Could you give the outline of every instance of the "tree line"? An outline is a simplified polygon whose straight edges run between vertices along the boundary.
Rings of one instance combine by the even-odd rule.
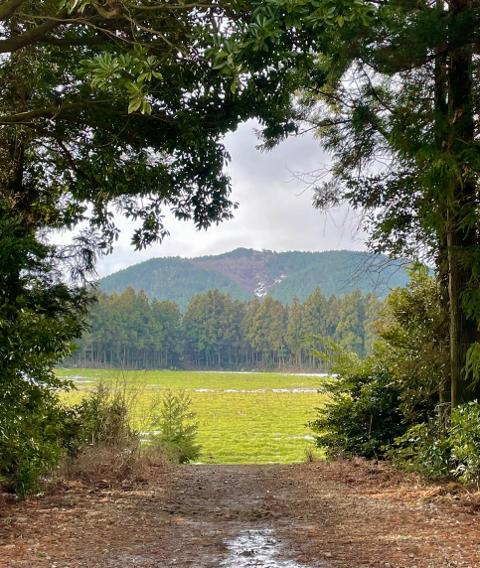
[[[325,369],[328,365],[313,353],[324,338],[330,338],[343,347],[363,357],[369,352],[374,338],[374,324],[382,303],[374,294],[350,293],[342,297],[326,296],[317,288],[303,303],[296,299],[288,305],[268,297],[247,301],[235,300],[228,294],[215,290],[193,296],[183,315],[176,302],[148,298],[143,291],[137,292],[128,287],[122,294],[98,294],[98,300],[90,311],[90,327],[79,342],[77,351],[65,362],[71,365],[101,367],[105,366],[140,369],[147,368],[238,369],[244,368],[311,369]]]

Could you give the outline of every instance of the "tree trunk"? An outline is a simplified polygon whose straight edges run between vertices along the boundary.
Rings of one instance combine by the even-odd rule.
[[[451,356],[451,401],[453,406],[478,398],[479,390],[466,375],[465,369],[467,353],[470,346],[476,342],[478,336],[476,319],[467,318],[462,307],[462,300],[471,283],[472,271],[472,258],[477,242],[477,232],[476,221],[470,221],[477,205],[474,182],[471,177],[465,151],[472,147],[474,139],[474,126],[472,60],[472,45],[465,42],[464,46],[452,49],[448,68],[449,125],[448,150],[455,159],[459,167],[449,190],[447,205],[447,238],[449,273],[450,350]],[[464,13],[471,8],[471,0],[453,0],[450,5],[450,15],[455,36],[473,37],[473,30]],[[464,25],[459,29],[461,20]]]
[[[445,235],[440,235],[439,240],[439,251],[437,259],[438,282],[440,291],[440,299],[443,325],[442,328],[449,329],[450,306],[449,297],[449,281],[448,258],[448,248]],[[447,424],[449,419],[451,407],[451,393],[452,387],[451,372],[451,368],[447,368],[441,378],[439,386],[439,407],[438,416],[440,429],[443,430]],[[446,334],[448,339],[448,332]]]
[[[447,60],[445,52],[438,51],[435,58],[435,90],[434,94],[435,116],[435,140],[438,153],[442,153],[444,142],[444,135],[448,121],[448,95],[447,72]],[[445,328],[448,329],[450,308],[449,307],[449,280],[447,236],[443,224],[439,223],[440,228],[437,235],[438,245],[437,266],[438,282],[440,290],[440,298],[442,314],[442,319],[445,324]],[[442,377],[439,386],[439,404],[438,419],[440,430],[444,430],[449,418],[451,406],[451,369],[449,368]],[[438,205],[440,219],[446,219],[446,199],[445,192],[440,192],[441,197]],[[443,14],[444,10],[444,0],[436,0],[436,9]]]
[[[451,366],[451,401],[453,406],[479,398],[480,393],[478,387],[474,388],[473,382],[470,386],[465,370],[468,348],[477,341],[478,336],[476,320],[466,318],[462,306],[462,295],[465,291],[470,277],[470,271],[464,267],[462,260],[462,254],[468,246],[466,239],[459,230],[451,229],[448,234],[449,260],[449,297],[450,319],[450,344]]]

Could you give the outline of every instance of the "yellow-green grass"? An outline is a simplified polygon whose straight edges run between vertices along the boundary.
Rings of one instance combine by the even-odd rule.
[[[148,413],[153,401],[161,395],[162,389],[181,389],[189,392],[199,425],[198,440],[202,447],[201,463],[291,463],[305,461],[306,451],[315,451],[310,430],[307,424],[315,415],[315,409],[324,403],[325,396],[317,391],[324,381],[323,377],[275,373],[242,373],[175,371],[126,371],[83,369],[60,369],[56,372],[62,377],[73,379],[77,390],[66,395],[69,402],[76,402],[100,381],[126,385],[128,391],[133,392],[136,419],[140,428],[142,419]]]

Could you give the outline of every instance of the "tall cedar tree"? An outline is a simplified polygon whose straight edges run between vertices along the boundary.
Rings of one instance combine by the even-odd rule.
[[[313,129],[323,146],[334,158],[317,185],[315,204],[319,207],[328,207],[344,201],[366,210],[372,245],[376,250],[432,259],[437,264],[450,331],[450,373],[443,383],[450,383],[449,393],[442,387],[442,399],[454,405],[480,397],[479,288],[479,260],[478,173],[480,169],[478,134],[480,7],[478,0],[422,1],[389,0],[382,2],[364,2],[360,0],[271,0],[258,3],[251,22],[238,28],[236,36],[224,41],[223,53],[216,57],[227,76],[235,77],[240,67],[244,77],[262,73],[279,79],[279,91],[283,88],[281,70],[286,70],[286,86],[292,90],[290,101],[290,122],[267,124],[264,133],[267,148],[295,129]]]

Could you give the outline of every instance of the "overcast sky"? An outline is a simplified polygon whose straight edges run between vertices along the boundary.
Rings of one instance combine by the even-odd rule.
[[[141,252],[135,252],[130,245],[131,233],[128,229],[128,223],[120,222],[122,233],[113,253],[98,260],[98,274],[102,276],[150,258],[162,256],[178,256],[189,257],[221,253],[240,247],[280,251],[291,250],[317,251],[337,249],[364,249],[364,237],[358,229],[359,220],[354,213],[344,208],[325,214],[312,208],[312,191],[297,174],[322,169],[328,161],[312,138],[305,137],[288,140],[270,152],[261,152],[255,148],[257,141],[254,131],[255,124],[251,122],[241,126],[236,132],[229,135],[225,141],[232,158],[227,170],[232,178],[233,200],[240,203],[233,219],[204,231],[196,231],[192,224],[177,221],[167,216],[167,226],[171,234],[160,244],[156,244]]]

